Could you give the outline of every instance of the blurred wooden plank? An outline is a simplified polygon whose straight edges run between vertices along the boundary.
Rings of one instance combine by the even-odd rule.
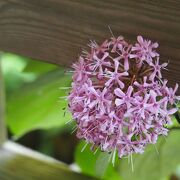
[[[5,95],[4,84],[2,71],[1,66],[1,53],[0,55],[0,145],[4,142],[5,142],[7,138],[6,135],[5,117]]]
[[[160,52],[162,57],[161,61],[170,61],[169,68],[165,75],[174,85],[175,81],[180,83],[180,73],[179,69],[180,65],[180,53],[179,49],[180,45],[180,1],[176,0],[164,0],[163,2],[160,0],[136,0],[138,1],[130,0],[126,1],[120,0],[105,0],[101,1],[97,0],[75,0],[22,0],[0,0],[0,49],[6,51],[10,51],[35,58],[45,60],[51,63],[55,63],[61,65],[70,65],[80,52],[81,48],[86,45],[89,39],[95,39],[99,42],[110,36],[107,25],[110,25],[115,35],[123,34],[129,41],[134,41],[136,36],[140,34],[148,38],[159,42],[160,46]]]
[[[95,179],[95,178],[87,176],[74,172],[68,168],[68,166],[55,160],[51,158],[38,153],[24,147],[12,142],[6,142],[2,148],[0,150],[0,180],[41,180],[39,179],[46,180],[91,180]]]

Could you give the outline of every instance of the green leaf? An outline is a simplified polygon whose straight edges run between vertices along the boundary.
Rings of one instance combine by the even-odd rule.
[[[98,150],[95,154],[90,150],[91,145],[87,145],[83,152],[82,153],[83,146],[84,148],[86,144],[83,140],[82,142],[80,142],[76,149],[75,154],[75,161],[81,169],[82,173],[97,177],[100,177],[106,180],[110,180],[108,179],[115,180],[121,180],[121,178],[116,169],[112,164],[113,163],[109,162],[109,154],[105,152],[102,152]]]
[[[111,165],[110,164],[103,178],[105,180],[122,180],[122,178],[119,174],[117,169]]]
[[[97,159],[95,167],[96,173],[97,176],[99,177],[103,177],[107,169],[110,162],[110,156],[112,155],[106,152],[102,153],[100,153]]]
[[[39,61],[32,60],[30,61],[29,61],[26,67],[25,66],[24,72],[28,72],[29,74],[29,72],[34,73],[38,75],[42,75],[43,74],[54,70],[58,68],[58,66],[56,65],[43,62],[43,63]]]
[[[120,169],[120,173],[124,179],[133,180],[157,180],[159,177],[159,180],[160,180],[159,169],[159,165],[158,161],[160,160],[160,157],[155,149],[155,148],[152,144],[145,149],[145,150],[144,154],[133,155],[133,162],[130,161],[130,159],[123,159],[121,160]],[[161,143],[162,144],[164,140],[162,138],[158,140],[158,144],[156,144],[156,148],[160,149],[159,148]],[[132,172],[131,163],[133,163],[134,169]]]
[[[176,130],[171,130],[171,131],[166,139],[166,141],[163,137],[159,138],[158,142],[155,149],[155,145],[150,145],[146,148],[144,153],[142,155],[138,154],[139,155],[133,155],[134,172],[133,170],[133,173],[130,164],[128,164],[128,160],[123,159],[120,165],[120,173],[124,179],[133,180],[159,180],[164,179],[168,177],[173,173],[174,173],[176,169],[180,163],[180,154],[179,156],[180,149],[180,145],[179,141],[180,137],[180,131]],[[157,147],[159,153],[158,154],[156,150]]]
[[[67,106],[67,100],[58,98],[62,96],[67,96],[68,92],[67,90],[60,90],[59,87],[69,87],[71,82],[71,76],[64,74],[64,69],[60,69],[60,70],[49,73],[43,76],[32,83],[26,84],[23,88],[19,89],[13,93],[11,95],[7,100],[7,124],[11,131],[15,136],[17,138],[30,131],[36,129],[47,129],[55,127],[60,127],[65,125],[65,122],[71,119],[70,113],[66,113],[64,117],[64,110]]]
[[[175,130],[171,131],[168,138],[161,151],[161,164],[162,174],[165,175],[169,175],[174,172],[180,163],[180,131],[178,130]]]
[[[90,145],[87,145],[85,149],[84,150],[83,152],[82,150],[84,146],[85,148],[86,143],[83,141],[79,143],[76,149],[75,154],[75,162],[78,164],[81,169],[83,173],[90,175],[95,176],[96,172],[95,166],[97,158],[100,153],[98,150],[96,154],[92,154],[94,153],[90,150]]]
[[[31,82],[37,77],[32,73],[23,73],[23,71],[26,66],[28,62],[28,58],[27,58],[13,54],[9,53],[2,53],[1,59],[2,61],[2,68],[3,74],[5,78],[5,82],[6,88],[7,93],[9,93],[16,89],[17,89],[25,82]]]

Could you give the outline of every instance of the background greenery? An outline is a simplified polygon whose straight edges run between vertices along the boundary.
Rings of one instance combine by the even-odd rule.
[[[8,53],[3,53],[1,58],[3,74],[5,79],[6,95],[7,102],[6,106],[7,112],[6,121],[10,138],[30,147],[68,163],[74,164],[80,168],[81,172],[87,174],[105,179],[118,180],[161,180],[176,179],[180,178],[180,129],[178,130],[179,126],[174,119],[174,124],[177,128],[171,130],[168,137],[163,137],[159,138],[158,142],[155,146],[151,145],[148,147],[143,155],[133,155],[133,160],[134,170],[132,173],[131,165],[128,161],[128,157],[120,160],[116,157],[116,163],[114,168],[109,162],[110,154],[99,152],[99,151],[94,155],[90,150],[89,144],[83,152],[80,152],[84,146],[85,142],[78,142],[74,134],[71,134],[75,125],[74,123],[67,123],[71,120],[71,116],[67,109],[67,102],[65,98],[68,94],[69,89],[64,89],[64,87],[70,87],[71,81],[71,74],[68,73],[68,69],[37,61],[24,57]]]

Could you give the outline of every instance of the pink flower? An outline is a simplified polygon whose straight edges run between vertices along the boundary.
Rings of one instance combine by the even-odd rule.
[[[69,105],[69,109],[77,125],[77,138],[84,139],[94,147],[98,147],[103,151],[114,153],[117,151],[120,158],[135,153],[142,153],[148,144],[155,144],[160,135],[167,135],[168,131],[166,125],[172,123],[171,116],[177,111],[176,104],[180,99],[176,94],[178,87],[177,83],[174,89],[167,86],[167,80],[163,79],[161,72],[167,65],[167,63],[159,64],[159,54],[154,50],[158,47],[158,43],[153,43],[149,40],[145,40],[140,36],[137,37],[137,43],[133,46],[127,43],[121,35],[117,38],[114,37],[109,40],[105,40],[100,46],[94,41],[91,42],[90,51],[81,56],[78,62],[73,65],[74,72],[73,76],[72,89],[68,97]]]
[[[133,105],[134,105],[133,107],[127,110],[127,114],[131,115],[132,112],[141,118],[144,119],[147,117],[145,116],[149,114],[149,108],[152,107],[152,104],[148,102],[150,97],[150,94],[145,94],[144,98],[139,96],[135,97],[133,101]]]
[[[165,69],[165,68],[168,64],[167,63],[163,63],[161,66],[159,63],[159,57],[157,57],[157,59],[154,65],[152,62],[151,67],[153,67],[153,71],[151,75],[150,74],[150,79],[153,80],[154,80],[154,79],[156,75],[160,78],[162,78],[161,70],[164,69]]]
[[[108,71],[106,73],[107,75],[105,76],[109,78],[109,79],[105,84],[105,86],[109,86],[113,83],[117,83],[121,88],[124,88],[124,85],[122,81],[121,80],[124,76],[128,76],[128,73],[126,72],[119,73],[118,71],[119,67],[119,62],[116,60],[115,59],[114,65],[115,69],[114,72]]]
[[[153,112],[156,118],[160,112],[161,113],[160,111],[162,106],[166,101],[167,103],[167,97],[165,97],[159,100],[156,99],[158,99],[158,95],[155,91],[151,89],[150,92],[150,96],[151,94],[150,99],[151,97],[150,101],[152,104],[152,105],[149,109],[150,112],[151,110],[152,114]]]
[[[106,40],[100,45],[99,45],[94,41],[90,41],[92,42],[88,45],[95,50],[97,54],[98,53],[103,53],[108,50],[108,40]]]
[[[106,87],[102,90],[102,93],[98,88],[97,92],[94,88],[95,87],[91,87],[90,89],[89,87],[89,90],[91,94],[92,95],[94,96],[93,101],[91,101],[88,105],[88,107],[92,109],[93,108],[97,109],[99,111],[100,115],[102,115],[109,112],[108,109],[110,108],[108,108],[111,104],[111,102],[110,97],[108,100],[108,94],[107,96],[108,91]]]
[[[74,67],[75,72],[73,76],[73,80],[76,81],[80,82],[84,79],[88,80],[87,79],[86,71],[87,69],[87,64],[85,63],[83,58],[81,57],[79,57],[79,63],[73,64],[73,69]]]
[[[132,54],[131,53],[130,58],[136,58],[140,60],[140,62],[145,61],[149,64],[153,63],[152,62],[152,58],[159,56],[159,54],[154,50],[152,50],[158,47],[158,43],[153,43],[149,40],[144,40],[142,36],[138,36],[137,38],[138,44],[137,42],[133,48],[132,46],[132,51],[136,52]]]
[[[126,104],[128,110],[131,106],[131,99],[132,101],[131,95],[133,91],[133,87],[131,86],[129,86],[127,92],[125,93],[119,88],[115,89],[114,92],[117,97],[118,97],[120,98],[116,98],[115,101],[116,106],[120,106],[121,105]]]
[[[101,75],[102,77],[103,73],[103,66],[110,66],[111,64],[112,63],[108,62],[104,60],[109,56],[109,53],[107,52],[105,52],[102,57],[103,58],[98,58],[98,57],[95,52],[93,55],[92,63],[90,64],[90,68],[95,72],[97,70],[99,70],[99,75]]]
[[[174,90],[170,87],[171,88],[166,87],[165,89],[168,99],[171,104],[174,104],[176,100],[180,100],[180,96],[176,96],[176,94],[175,94],[178,88],[178,84],[176,84]]]
[[[124,41],[124,37],[122,36],[117,37],[119,38],[112,37],[110,43],[109,44],[111,47],[111,52],[116,52],[120,46],[124,46],[125,45],[126,47],[127,43]]]
[[[125,71],[129,70],[129,60],[132,46],[131,45],[123,46],[120,44],[118,47],[119,52],[120,50],[119,54],[121,55],[120,58],[121,59],[125,60],[124,61],[124,69]]]
[[[163,110],[162,108],[161,111],[162,116],[164,116],[166,123],[167,124],[172,124],[172,122],[170,116],[171,115],[172,115],[176,112],[177,112],[178,109],[177,108],[173,108],[169,110],[168,111],[167,105],[168,107],[168,102],[166,101],[163,106]]]
[[[134,82],[134,86],[138,87],[139,91],[136,92],[136,95],[138,95],[142,93],[143,92],[147,92],[148,89],[153,87],[154,83],[153,85],[153,82],[149,81],[151,82],[147,82],[147,76],[144,76],[142,81],[140,82],[136,81]]]

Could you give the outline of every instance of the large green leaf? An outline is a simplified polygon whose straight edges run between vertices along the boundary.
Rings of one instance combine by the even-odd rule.
[[[79,166],[81,169],[83,173],[88,174],[94,176],[96,174],[96,170],[95,167],[97,158],[100,152],[98,150],[96,154],[92,154],[94,153],[90,150],[90,145],[86,145],[87,144],[83,141],[81,142],[80,142],[76,149],[75,156],[75,161]],[[87,147],[85,149],[84,146],[85,147],[86,146]],[[84,148],[84,151],[83,149]]]
[[[114,168],[111,162],[109,162],[110,155],[108,153],[99,151],[99,150],[94,154],[90,149],[90,145],[85,146],[87,145],[86,144],[83,140],[82,142],[80,142],[76,149],[75,156],[75,161],[81,169],[82,172],[89,175],[99,177],[103,179],[110,180],[108,179],[115,180],[121,180],[121,178],[117,171],[116,170],[115,166]],[[85,147],[87,148],[84,148]]]
[[[95,171],[97,176],[99,177],[103,177],[107,169],[110,162],[111,154],[110,154],[106,152],[102,153],[100,153],[96,161]]]
[[[1,56],[2,66],[3,76],[4,74],[6,88],[8,95],[14,90],[20,88],[23,83],[32,82],[37,79],[37,77],[46,73],[54,70],[58,68],[58,66],[51,64],[35,60],[22,56],[17,55],[12,53],[2,53]]]
[[[159,167],[160,169],[158,162],[160,160],[160,156],[157,153],[155,149],[152,144],[152,146],[150,146],[145,150],[144,154],[140,155],[133,155],[133,162],[132,162],[128,159],[122,159],[122,161],[120,165],[120,173],[124,178],[126,180],[157,180],[159,177],[159,180],[160,180],[159,171]],[[156,146],[159,150],[159,144],[164,143],[163,142],[163,139],[160,139],[157,146],[156,144]],[[133,163],[134,169],[132,172],[131,163]]]
[[[180,130],[173,130],[169,135],[169,136],[161,151],[161,164],[162,174],[165,175],[169,175],[173,173],[180,164]]]
[[[59,70],[49,73],[43,76],[32,83],[28,84],[11,94],[7,100],[7,122],[8,126],[13,134],[17,137],[21,136],[26,133],[32,130],[37,129],[48,129],[54,127],[59,127],[64,126],[65,122],[71,119],[70,113],[67,112],[64,117],[64,110],[67,106],[67,100],[58,98],[62,96],[67,96],[68,92],[67,90],[60,90],[59,87],[69,87],[71,82],[71,76],[64,74],[64,69],[59,69]]]
[[[133,173],[130,164],[128,164],[127,160],[123,159],[120,165],[120,173],[124,178],[126,180],[158,180],[165,179],[175,172],[176,169],[180,163],[180,154],[179,156],[180,148],[180,142],[179,144],[180,136],[180,131],[176,130],[172,130],[169,134],[165,141],[164,137],[159,138],[158,142],[155,147],[154,145],[150,145],[146,148],[144,153],[141,155],[134,155],[133,158],[134,169]],[[158,153],[156,149],[156,147],[158,149]]]

